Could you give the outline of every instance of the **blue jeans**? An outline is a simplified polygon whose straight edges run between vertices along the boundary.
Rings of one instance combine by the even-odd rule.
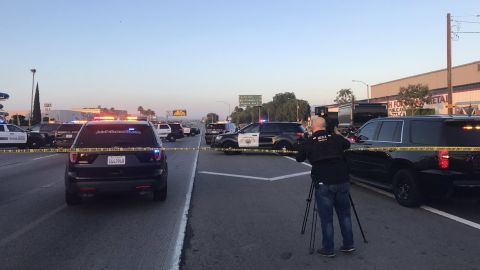
[[[321,221],[322,233],[322,241],[323,249],[327,252],[334,252],[334,237],[333,214],[334,207],[337,214],[343,239],[343,246],[348,248],[354,246],[353,238],[352,223],[350,211],[350,202],[349,197],[350,183],[343,183],[345,184],[331,185],[320,184],[315,191],[317,207]]]

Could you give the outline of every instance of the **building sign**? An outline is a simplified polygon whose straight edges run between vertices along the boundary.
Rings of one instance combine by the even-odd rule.
[[[262,95],[239,95],[239,107],[249,107],[262,106]]]
[[[173,110],[172,115],[175,116],[187,116],[187,110],[181,109],[177,110]]]

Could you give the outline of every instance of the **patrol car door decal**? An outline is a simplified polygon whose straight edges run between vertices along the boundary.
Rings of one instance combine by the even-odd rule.
[[[250,148],[255,147],[259,147],[259,141],[260,133],[240,133],[238,136],[238,143],[239,147],[245,147]]]

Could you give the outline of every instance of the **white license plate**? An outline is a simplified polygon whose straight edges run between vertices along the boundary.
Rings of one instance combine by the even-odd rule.
[[[73,137],[72,134],[66,134],[66,138],[72,138]]]
[[[110,165],[125,165],[125,156],[108,156],[107,164]]]

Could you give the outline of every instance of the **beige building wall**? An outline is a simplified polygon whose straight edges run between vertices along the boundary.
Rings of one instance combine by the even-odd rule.
[[[405,87],[411,84],[423,84],[428,86],[432,90],[434,89],[447,88],[447,73],[446,69],[443,69],[400,79],[371,86],[371,98],[377,98],[394,95],[398,94],[400,87]],[[480,61],[470,63],[458,66],[452,68],[452,82],[453,86],[463,85],[480,82]]]

